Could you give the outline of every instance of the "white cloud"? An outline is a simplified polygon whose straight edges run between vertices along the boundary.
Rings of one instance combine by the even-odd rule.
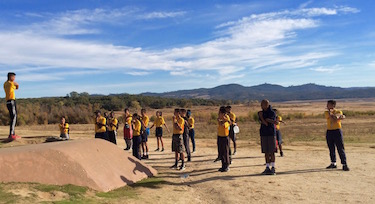
[[[289,11],[267,13],[248,16],[237,21],[227,22],[219,25],[216,39],[199,44],[163,50],[144,50],[140,48],[113,45],[89,41],[70,40],[61,38],[61,34],[79,34],[101,32],[93,28],[86,28],[86,25],[96,22],[112,21],[117,18],[126,16],[130,13],[139,11],[130,9],[106,10],[101,9],[89,10],[81,10],[64,13],[43,24],[35,24],[29,27],[29,32],[0,32],[0,61],[4,64],[0,66],[45,67],[62,67],[80,69],[89,69],[93,71],[127,71],[133,75],[144,75],[156,70],[168,71],[174,76],[201,71],[208,71],[215,72],[222,76],[232,74],[237,77],[243,77],[243,74],[237,74],[238,70],[253,69],[293,69],[311,67],[321,60],[337,55],[337,52],[317,49],[313,51],[305,50],[299,52],[289,53],[281,46],[286,45],[292,46],[298,39],[298,31],[319,27],[321,22],[313,17],[324,15],[335,15],[340,13],[355,12],[355,8],[345,7],[337,7],[335,8],[306,8]],[[174,17],[186,14],[183,12],[156,12],[148,14],[150,18],[161,18]],[[55,23],[57,27],[52,27],[51,31],[42,32],[43,28],[47,28]]]
[[[124,73],[127,74],[135,76],[143,76],[151,74],[151,72],[139,71],[132,71]]]
[[[140,19],[157,19],[168,18],[172,18],[185,15],[187,13],[184,11],[177,11],[175,12],[153,12],[142,15],[139,16]]]
[[[314,68],[312,68],[310,69],[317,72],[328,73],[326,74],[331,74],[342,69],[339,65],[335,65],[331,67],[324,67],[322,66]]]

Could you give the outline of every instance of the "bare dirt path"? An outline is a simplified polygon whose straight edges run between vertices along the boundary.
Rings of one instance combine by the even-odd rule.
[[[165,153],[157,152],[152,152],[150,159],[146,162],[157,169],[160,177],[167,181],[158,189],[145,189],[140,196],[141,200],[147,203],[161,202],[166,203],[247,203],[264,202],[297,203],[375,203],[375,165],[374,161],[375,151],[374,145],[354,144],[347,145],[347,153],[348,161],[351,171],[343,172],[339,163],[337,170],[326,170],[325,167],[330,164],[328,150],[324,142],[315,142],[311,145],[304,143],[295,144],[291,146],[285,146],[284,152],[285,156],[276,158],[277,176],[265,176],[259,175],[264,169],[264,159],[259,146],[245,141],[241,141],[237,155],[235,155],[229,172],[225,173],[218,172],[219,163],[212,163],[216,156],[215,140],[198,140],[198,151],[193,154],[193,161],[187,164],[187,168],[184,172],[168,169],[174,162],[174,156],[169,149],[169,145]],[[151,139],[150,146],[155,148],[155,144]],[[171,140],[166,140],[167,145]]]

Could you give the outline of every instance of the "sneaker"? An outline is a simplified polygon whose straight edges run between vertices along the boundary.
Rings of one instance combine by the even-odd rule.
[[[233,153],[233,155],[236,155],[236,149]]]
[[[176,164],[170,167],[172,169],[177,169],[177,165]]]
[[[158,148],[154,151],[159,151],[159,148]]]
[[[349,165],[343,165],[343,171],[350,171],[349,167],[347,166]]]
[[[197,150],[193,150],[192,153],[195,153],[196,151]]]
[[[147,155],[146,154],[145,159],[149,159],[149,155]]]
[[[229,171],[229,167],[228,167],[224,169],[223,168],[221,172],[228,172]]]
[[[185,170],[185,165],[181,165],[179,168],[180,172],[181,171]]]
[[[265,167],[267,168],[260,174],[264,175],[268,175],[272,172],[271,171],[269,167]]]
[[[8,139],[12,140],[16,140],[21,138],[21,137],[15,134],[11,134],[13,135],[9,135]]]
[[[272,167],[271,170],[271,175],[276,175],[275,168],[276,167]]]
[[[140,158],[145,159],[147,159],[147,157],[148,156],[144,155]]]
[[[164,152],[164,148],[162,148],[161,152]]]
[[[284,155],[282,151],[280,153],[281,158],[282,157],[284,156]]]
[[[219,158],[217,158],[213,161],[216,162],[221,161],[221,159]]]
[[[218,171],[221,172],[223,171],[223,168],[219,168]]]
[[[325,168],[327,169],[336,169],[337,167],[337,165],[331,163],[330,165]]]

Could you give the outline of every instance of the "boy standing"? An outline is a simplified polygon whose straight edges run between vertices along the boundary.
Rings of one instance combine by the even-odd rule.
[[[189,138],[191,139],[193,148],[192,154],[193,153],[196,151],[195,136],[195,132],[194,128],[195,122],[194,118],[191,115],[191,110],[187,110],[187,114],[186,115],[188,120],[189,130]]]
[[[106,118],[102,116],[101,117],[101,112],[102,111],[98,110],[96,111],[95,112],[96,116],[95,121],[95,138],[98,138],[103,139],[108,141],[108,136],[106,128]]]
[[[183,136],[184,144],[187,156],[187,161],[190,162],[191,160],[190,142],[189,135],[189,127],[188,120],[186,116],[186,109],[181,109],[180,112],[181,117],[184,119],[184,129]]]
[[[230,121],[230,122],[229,138],[233,141],[233,144],[234,148],[233,155],[236,155],[236,135],[234,131],[234,127],[236,124],[236,116],[231,110],[232,107],[231,106],[227,106],[225,107],[228,117],[229,115]],[[232,154],[232,152],[229,144],[229,150],[231,156]]]
[[[277,142],[280,152],[280,156],[283,157],[284,153],[283,155],[282,145],[283,141],[282,140],[282,136],[280,130],[280,123],[283,123],[282,118],[281,116],[277,115],[277,109],[273,109],[276,115],[276,138]]]
[[[126,144],[126,148],[123,150],[130,150],[130,149],[132,146],[133,131],[132,128],[132,115],[130,113],[128,108],[125,108],[124,111],[125,116],[124,121],[124,130],[123,128],[124,135],[124,139]]]
[[[184,120],[180,115],[180,109],[175,109],[174,111],[174,115],[172,119],[173,123],[173,127],[172,146],[172,151],[175,152],[175,163],[171,168],[177,169],[177,167],[179,159],[179,154],[182,161],[182,163],[180,167],[179,166],[179,170],[183,170],[185,169],[184,158],[185,160],[184,153],[185,150],[183,136],[184,129],[184,125],[185,121]]]
[[[142,143],[141,141],[143,155],[142,158],[143,159],[147,159],[149,158],[148,149],[148,143],[147,145],[148,140],[149,130],[148,126],[149,122],[149,118],[146,113],[146,109],[141,109],[141,113],[142,117],[141,116],[141,121],[143,125],[141,126],[144,128],[141,136]]]
[[[260,131],[261,147],[262,153],[265,153],[266,167],[265,171],[261,174],[268,175],[274,175],[276,174],[275,169],[275,160],[276,144],[275,133],[276,115],[271,106],[268,100],[264,99],[263,101],[262,99],[261,106],[262,110],[258,113],[261,123]],[[272,169],[270,169],[270,164],[272,167]]]
[[[165,151],[164,150],[163,137],[162,139],[163,133],[163,126],[162,128],[163,124],[169,133],[170,132],[167,126],[163,117],[162,116],[162,112],[160,111],[156,111],[156,118],[153,124],[150,128],[151,129],[155,126],[156,128],[155,133],[157,140],[157,149],[154,151],[159,151],[159,140],[161,143],[162,147],[161,152]]]
[[[329,100],[327,103],[327,111],[325,111],[325,116],[327,120],[327,128],[326,137],[327,143],[330,153],[331,164],[326,168],[329,169],[336,169],[337,167],[336,162],[336,158],[335,147],[337,147],[337,151],[338,151],[343,168],[344,171],[348,171],[350,170],[347,164],[345,151],[343,142],[343,138],[341,122],[345,117],[342,112],[342,111],[335,109],[336,105],[336,101],[334,100]]]
[[[228,172],[229,170],[230,159],[229,156],[229,137],[228,139],[229,134],[229,130],[230,124],[226,117],[226,111],[225,107],[220,107],[218,118],[218,136],[217,138],[219,157],[222,163],[222,167],[218,170],[221,172]]]
[[[117,144],[116,138],[118,126],[118,121],[115,117],[115,113],[112,111],[111,111],[108,118],[108,133],[109,141],[115,144]]]
[[[132,121],[133,137],[133,143],[132,148],[133,156],[141,160],[140,146],[141,144],[141,127],[142,125],[140,119],[137,114],[138,113],[134,113],[132,117]]]
[[[70,124],[66,123],[66,119],[65,116],[62,116],[60,122],[59,126],[60,132],[60,138],[64,140],[68,140],[70,139],[69,136],[69,129],[70,131],[69,125]]]
[[[15,134],[15,129],[17,118],[16,98],[15,97],[15,90],[18,90],[19,86],[19,84],[15,81],[16,75],[15,73],[11,72],[10,71],[7,75],[7,80],[4,84],[4,89],[6,97],[5,96],[7,107],[9,112],[10,120],[10,133],[8,139],[11,140],[15,140],[21,138],[21,137]]]

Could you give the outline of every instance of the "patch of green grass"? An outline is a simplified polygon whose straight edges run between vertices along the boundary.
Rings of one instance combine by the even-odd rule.
[[[82,199],[73,199],[58,201],[53,202],[51,203],[58,204],[94,204],[99,203],[99,202],[93,199],[84,198]]]
[[[151,189],[161,188],[160,184],[164,184],[167,182],[162,179],[157,177],[153,177],[151,178],[145,179],[136,183],[132,185],[119,188],[109,192],[100,192],[95,195],[102,198],[109,198],[113,199],[120,198],[131,198],[136,199],[138,194],[137,192],[137,188],[141,187],[146,188],[153,188]]]
[[[166,182],[166,181],[158,177],[150,177],[152,178],[145,179],[138,182],[132,185],[131,186],[135,188],[139,187],[152,188],[152,189],[161,188],[160,186],[161,184],[165,184]]]
[[[39,184],[34,187],[34,188],[38,190],[43,192],[47,192],[60,191],[66,193],[72,198],[83,198],[86,193],[88,189],[87,187],[84,187],[72,185],[71,184],[60,186],[50,185],[40,184]]]
[[[107,192],[100,192],[96,193],[96,196],[103,198],[108,198],[112,199],[121,198],[133,198],[133,199],[137,198],[137,194],[135,189],[129,186],[125,186],[125,187],[120,188]]]
[[[20,199],[21,197],[12,193],[8,192],[5,192],[2,187],[0,183],[0,203],[14,203]]]

